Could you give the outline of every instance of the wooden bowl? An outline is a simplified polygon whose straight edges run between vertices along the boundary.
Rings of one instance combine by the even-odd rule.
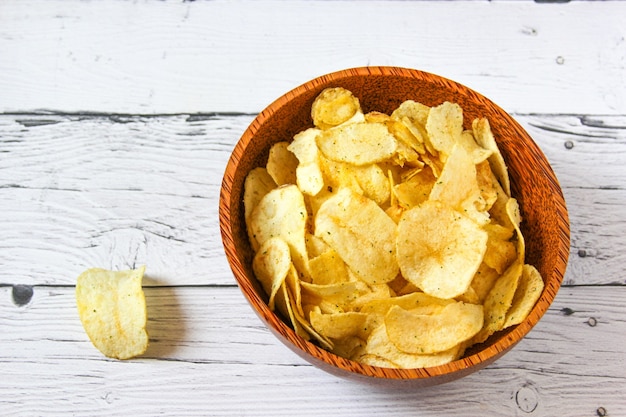
[[[236,145],[226,167],[221,190],[219,211],[221,232],[226,255],[238,284],[253,309],[273,333],[286,345],[310,363],[338,376],[352,377],[373,381],[412,383],[418,386],[427,386],[455,380],[485,367],[507,352],[527,334],[549,308],[562,282],[569,254],[569,223],[567,210],[559,183],[545,156],[528,134],[513,118],[491,101],[478,93],[451,80],[417,70],[393,67],[364,67],[340,71],[316,78],[290,91],[272,103],[255,118]],[[545,281],[544,291],[527,319],[520,324],[495,334],[484,343],[468,351],[464,357],[446,365],[420,369],[390,369],[364,365],[335,355],[300,337],[276,314],[268,309],[266,295],[255,278],[251,268],[252,252],[247,238],[242,199],[244,179],[252,168],[265,165],[271,144],[280,141],[290,141],[296,133],[312,125],[310,111],[313,100],[324,88],[340,86],[352,91],[358,97],[365,112],[375,110],[389,113],[405,100],[412,99],[433,107],[445,101],[457,102],[462,108],[466,122],[470,123],[475,117],[487,117],[509,169],[513,196],[518,199],[523,217],[522,229],[527,245],[526,262],[536,266]]]

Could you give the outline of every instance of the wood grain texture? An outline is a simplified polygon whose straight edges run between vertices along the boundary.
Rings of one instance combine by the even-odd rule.
[[[231,150],[254,116],[246,115],[111,116],[92,115],[21,114],[0,116],[0,223],[4,232],[0,245],[0,284],[73,285],[78,274],[89,267],[124,268],[147,263],[147,283],[153,285],[173,285],[234,284],[234,279],[225,259],[218,226],[217,205],[222,176]],[[622,284],[626,282],[623,267],[626,250],[626,223],[623,157],[626,152],[626,125],[622,116],[513,115],[529,132],[550,161],[563,189],[570,216],[572,247],[565,285]]]
[[[403,66],[428,71],[456,80],[486,95],[510,112],[626,114],[626,47],[623,17],[626,13],[626,3],[578,1],[558,5],[521,1],[455,1],[453,6],[444,2],[422,1],[397,2],[379,1],[300,1],[124,2],[84,2],[56,0],[7,0],[0,2],[0,92],[0,111],[58,110],[142,114],[226,111],[258,112],[283,93],[315,77],[341,69],[371,65]]]
[[[312,416],[329,414],[344,416],[394,415],[483,416],[487,415],[594,416],[597,408],[604,407],[610,415],[623,415],[626,411],[626,401],[621,394],[626,387],[626,366],[622,360],[626,331],[622,302],[626,294],[624,287],[579,287],[562,289],[546,316],[521,343],[494,364],[475,374],[449,384],[423,389],[372,386],[334,377],[309,365],[278,342],[248,307],[236,287],[146,288],[151,346],[144,357],[124,362],[106,359],[91,345],[82,329],[76,312],[73,287],[35,287],[32,301],[21,308],[11,303],[11,288],[0,288],[0,403],[5,416],[88,414],[92,416],[122,415],[150,416],[157,414],[189,416],[198,415]]]

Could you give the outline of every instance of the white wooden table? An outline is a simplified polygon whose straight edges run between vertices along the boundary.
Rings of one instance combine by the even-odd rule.
[[[321,1],[315,2],[2,0],[0,12],[0,415],[153,416],[157,415],[204,416],[622,416],[626,415],[626,58],[626,3],[614,1],[549,4],[527,1]],[[562,185],[570,213],[572,243],[569,266],[563,286],[549,312],[524,341],[492,366],[456,382],[421,390],[362,385],[334,377],[309,365],[275,339],[251,310],[236,285],[224,256],[218,225],[218,193],[229,152],[254,116],[275,98],[311,78],[340,69],[367,65],[393,65],[420,69],[454,79],[486,95],[511,113],[529,132],[548,157]],[[124,362],[106,359],[90,344],[78,318],[74,298],[75,278],[88,267],[122,269],[147,264],[145,283],[151,345],[145,356]]]

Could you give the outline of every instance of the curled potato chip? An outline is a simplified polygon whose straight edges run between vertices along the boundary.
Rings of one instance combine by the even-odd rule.
[[[290,247],[292,261],[300,273],[307,277],[309,276],[308,260],[305,237],[308,214],[302,194],[296,185],[286,185],[275,189],[266,194],[251,213],[248,226],[252,241],[253,248],[258,251],[265,241],[276,236],[282,238]]]
[[[385,317],[385,324],[389,340],[399,349],[404,352],[418,354],[436,353],[448,350],[471,338],[480,331],[483,325],[483,305],[468,304],[461,302],[453,302],[442,307],[442,309],[431,314],[421,314],[406,310],[398,306],[392,306]]]
[[[268,192],[277,187],[276,183],[268,172],[266,168],[258,167],[250,171],[245,180],[244,185],[244,193],[243,197],[244,205],[244,215],[247,223],[248,221],[253,209],[257,206],[259,202]]]
[[[291,262],[290,249],[287,243],[282,239],[278,237],[272,237],[263,243],[255,255],[252,265],[255,275],[262,285],[269,298],[268,305],[270,309],[274,310],[275,297],[286,278],[291,268]]]
[[[525,264],[523,267],[521,276],[512,301],[510,309],[507,312],[505,322],[503,326],[504,328],[521,323],[527,317],[542,293],[544,286],[543,280],[536,268],[531,265]]]
[[[147,313],[145,298],[142,288],[142,282],[145,266],[137,269],[124,271],[113,271],[97,268],[88,269],[78,277],[76,285],[76,298],[79,317],[86,332],[94,346],[106,356],[118,359],[128,359],[143,354],[147,349],[149,341],[146,329]]]
[[[332,127],[337,126],[349,120],[361,111],[359,100],[349,90],[339,87],[326,88],[317,96],[312,105],[311,114],[314,125],[322,129],[328,129]]]
[[[303,193],[311,195],[317,195],[324,185],[324,180],[320,164],[319,156],[320,152],[316,144],[316,137],[320,134],[320,129],[310,128],[295,135],[293,140],[287,149],[295,155],[299,162],[296,168],[296,184]]]
[[[507,195],[511,196],[510,183],[507,167],[503,157],[498,147],[490,127],[488,119],[484,118],[480,118],[473,121],[472,126],[474,137],[477,143],[483,148],[491,151],[491,154],[488,159],[492,169]]]
[[[440,298],[453,298],[465,293],[482,261],[486,248],[488,235],[473,220],[438,202],[429,200],[405,212],[398,225],[397,238],[397,251],[398,263],[404,277],[428,294]]]
[[[296,184],[296,171],[298,164],[298,160],[294,153],[288,150],[289,143],[285,142],[276,142],[270,149],[268,159],[266,166],[267,171],[277,185],[292,184]]]

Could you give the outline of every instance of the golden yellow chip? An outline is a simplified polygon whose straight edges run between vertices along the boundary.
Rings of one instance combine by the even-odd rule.
[[[319,311],[315,310],[310,312],[310,322],[314,329],[325,337],[332,339],[342,339],[354,336],[364,339],[368,337],[372,330],[368,326],[369,315],[364,313],[356,312],[349,312],[328,314],[324,314]]]
[[[296,184],[296,170],[299,162],[297,157],[292,152],[288,150],[289,143],[285,142],[277,142],[270,149],[268,159],[266,166],[267,171],[277,185]]]
[[[149,339],[146,331],[147,313],[145,298],[142,288],[142,282],[145,266],[140,268],[126,271],[113,271],[97,268],[88,269],[78,277],[76,287],[76,300],[81,323],[94,346],[106,356],[118,359],[128,359],[143,354],[147,350]]]
[[[523,266],[522,274],[513,298],[510,309],[507,312],[505,322],[503,326],[504,328],[521,323],[528,315],[541,295],[544,287],[543,279],[537,269],[527,264]]]
[[[249,232],[253,239],[251,243],[256,252],[269,238],[280,237],[289,245],[293,262],[300,272],[308,276],[308,259],[305,240],[306,226],[308,216],[303,196],[296,185],[286,185],[275,189],[266,194],[251,213],[248,226]]]
[[[384,124],[378,123],[370,123],[362,122],[342,125],[323,132],[316,138],[317,144],[322,153],[328,158],[337,161],[345,162],[357,165],[365,165],[383,161],[395,154],[397,146],[397,141]]]
[[[311,113],[314,125],[322,129],[327,129],[341,124],[349,120],[361,112],[360,104],[358,98],[354,97],[350,91],[340,87],[328,88],[322,91],[313,102]]]
[[[299,162],[296,168],[296,181],[297,185],[302,192],[314,196],[321,190],[324,185],[324,180],[320,166],[319,155],[320,153],[316,143],[316,137],[322,132],[318,129],[310,128],[295,135],[293,140],[290,144],[287,149],[295,155]]]
[[[472,125],[475,141],[483,148],[491,151],[491,154],[488,159],[492,169],[507,195],[511,196],[510,183],[507,167],[503,157],[498,147],[490,127],[489,121],[485,118],[480,118],[473,121]]]
[[[483,305],[468,304],[461,302],[454,302],[445,306],[439,311],[429,314],[421,314],[395,306],[391,307],[385,317],[385,324],[389,340],[399,349],[404,352],[418,354],[427,354],[436,353],[448,350],[471,338],[479,332],[483,325]]]
[[[376,358],[382,358],[382,361],[368,362],[376,366],[406,368],[422,368],[436,366],[448,363],[458,358],[461,348],[459,344],[446,351],[439,352],[432,354],[413,354],[405,352],[397,348],[395,344],[391,342],[388,336],[388,332],[384,324],[371,332],[364,350],[364,355],[370,355]],[[364,359],[364,361],[371,361],[371,359]]]
[[[433,186],[428,199],[435,201],[439,201],[453,208],[471,218],[482,226],[489,222],[489,214],[485,211],[480,211],[481,203],[481,192],[477,178],[476,168],[465,148],[456,144],[451,150],[439,177]]]
[[[345,263],[334,249],[330,248],[322,254],[310,259],[309,263],[311,278],[313,284],[332,284],[346,282],[350,280],[349,272]]]
[[[337,252],[352,271],[366,282],[372,284],[388,282],[394,279],[398,272],[398,265],[395,254],[396,225],[376,203],[348,189],[342,189],[322,204],[315,219],[315,234],[323,240]]]
[[[458,143],[463,132],[463,113],[461,108],[457,103],[444,102],[438,106],[431,108],[428,115],[427,121],[425,126],[431,143],[436,150],[444,155],[444,160],[451,153],[454,146]]]
[[[263,243],[254,257],[252,265],[255,275],[262,285],[265,291],[269,296],[269,300],[268,305],[270,309],[274,310],[275,297],[286,278],[291,268],[291,259],[289,246],[284,240],[278,237],[272,237]]]
[[[458,212],[438,202],[429,200],[405,212],[397,227],[397,257],[401,272],[405,278],[430,295],[441,298],[453,298],[465,293],[482,261],[488,238],[487,233],[472,220]]]
[[[247,223],[249,220],[250,215],[261,199],[270,191],[277,187],[275,182],[268,172],[266,168],[258,167],[250,171],[245,180],[244,185],[244,193],[243,197],[244,205],[244,215]]]

